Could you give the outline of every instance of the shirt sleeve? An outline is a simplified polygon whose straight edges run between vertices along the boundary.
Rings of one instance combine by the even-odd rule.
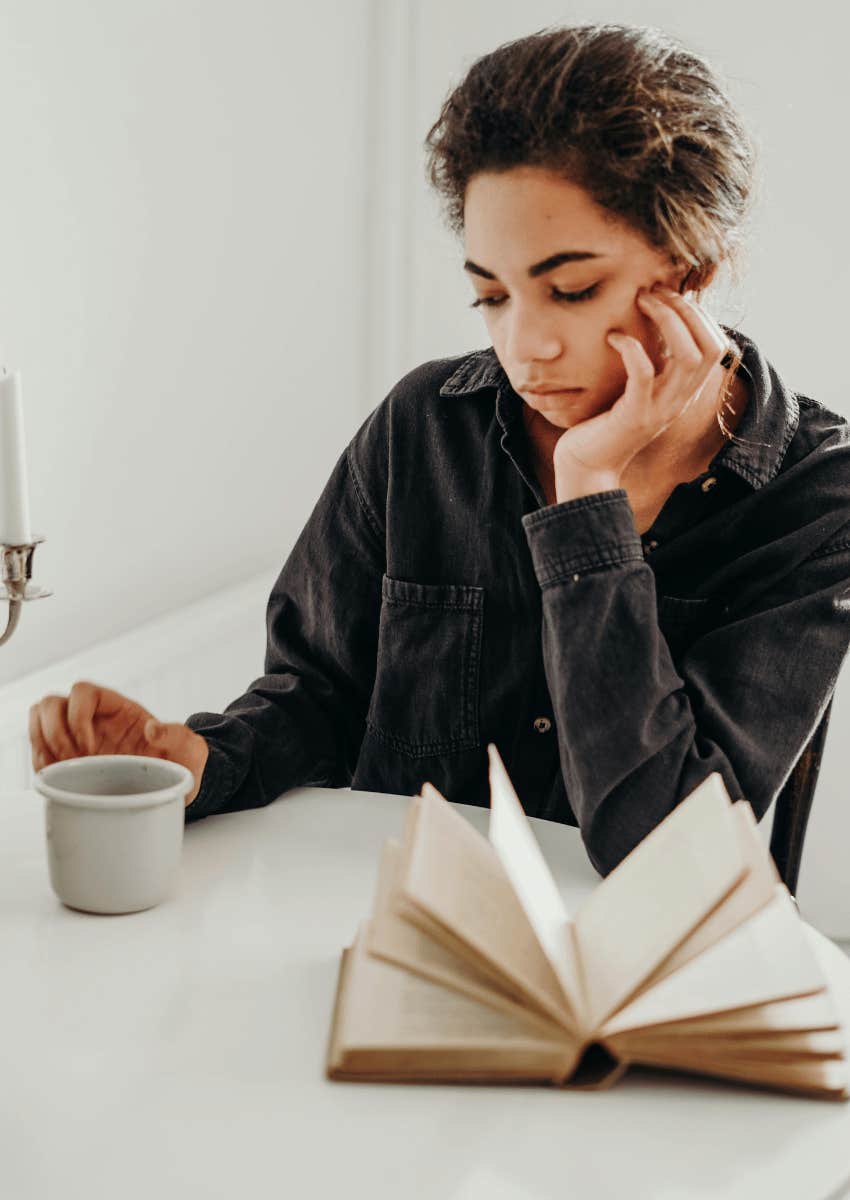
[[[719,770],[731,799],[746,798],[760,821],[793,768],[829,702],[850,642],[850,535],[846,526],[802,561],[770,572],[769,583],[743,606],[727,605],[723,621],[697,638],[675,664],[658,619],[655,574],[645,560],[626,491],[620,488],[571,499],[527,514],[522,519],[541,593],[544,667],[556,717],[560,761],[565,785],[591,863],[604,877],[708,775]]]
[[[184,723],[207,740],[210,750],[198,794],[185,811],[186,823],[208,815],[266,806],[284,791],[299,785],[344,786],[350,783],[365,730],[365,719],[375,675],[382,577],[386,563],[384,534],[374,506],[366,499],[355,460],[355,440],[342,452],[322,493],[273,586],[266,609],[267,640],[263,674],[220,713],[201,712],[190,715]],[[358,432],[368,441],[370,420]]]

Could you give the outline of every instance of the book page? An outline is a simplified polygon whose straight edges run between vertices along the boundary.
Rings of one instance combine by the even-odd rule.
[[[653,1025],[650,1030],[639,1030],[637,1036],[651,1035],[662,1037],[669,1041],[678,1038],[717,1036],[727,1037],[748,1036],[754,1033],[765,1034],[784,1032],[807,1032],[837,1030],[842,1027],[841,1017],[831,992],[820,992],[802,997],[780,1000],[702,1017],[688,1017],[681,1020]]]
[[[545,1049],[551,1053],[552,1070],[576,1056],[577,1044],[565,1034],[558,1037],[541,1037],[538,1025],[490,1007],[458,992],[376,958],[366,952],[367,922],[361,922],[352,947],[348,949],[347,979],[335,1006],[334,1057],[339,1058],[343,1051],[361,1048],[408,1048],[412,1046],[429,1046],[434,1049],[454,1045],[478,1050],[482,1056],[489,1050],[502,1050],[508,1045],[531,1050]],[[486,1058],[481,1057],[480,1068],[486,1067]]]
[[[748,872],[721,902],[641,985],[640,992],[648,989],[720,940],[773,898],[776,886],[781,880],[773,859],[762,842],[751,805],[743,799],[732,804],[732,813],[736,821],[741,853]]]
[[[487,972],[442,942],[436,941],[425,931],[399,914],[394,907],[401,847],[395,839],[388,839],[381,852],[379,879],[371,920],[368,924],[367,947],[368,952],[446,986],[463,992],[484,1003],[488,1003],[516,1015],[523,1015],[530,1020],[540,1011],[541,1027],[549,1036],[553,1035],[551,1016],[537,1009],[534,997],[515,987],[507,987],[503,976],[495,970]],[[560,1037],[560,1030],[556,1028],[554,1034]]]
[[[601,1037],[693,1016],[705,1017],[727,1010],[810,994],[828,989],[828,983],[803,931],[802,923],[786,888],[779,884],[774,899],[718,943],[627,1005],[604,1023],[597,1036]]]
[[[668,1054],[654,1053],[631,1060],[637,1064],[659,1067],[718,1078],[737,1080],[744,1084],[765,1086],[779,1090],[838,1100],[850,1099],[850,1084],[846,1059],[824,1058],[806,1058],[789,1062],[762,1061],[744,1062],[731,1058],[714,1061],[706,1054],[677,1055],[674,1062]]]
[[[365,947],[368,937],[368,921],[363,921],[353,947],[352,988],[346,1000],[346,1009],[343,1020],[344,1040],[356,1045],[445,1043],[455,1039],[482,1044],[506,1038],[540,1041],[540,1031],[536,1024],[493,1008],[450,988],[446,988],[368,954]],[[556,1038],[542,1039],[557,1044]]]
[[[644,1054],[662,1054],[671,1058],[702,1055],[706,1060],[717,1062],[729,1058],[735,1061],[794,1061],[804,1058],[842,1058],[845,1052],[845,1040],[843,1031],[807,1031],[791,1033],[767,1034],[754,1033],[749,1036],[669,1039],[644,1030],[639,1033],[606,1039],[606,1045],[612,1044],[633,1060]]]
[[[589,1022],[596,1027],[633,995],[641,984],[746,875],[747,867],[742,854],[737,820],[719,771],[710,774],[602,880],[574,918],[579,955],[583,968]]]
[[[581,1022],[585,1023],[580,970],[576,950],[576,945],[569,914],[495,744],[488,743],[491,804],[489,828],[489,840],[496,850],[519,900],[551,965]]]
[[[421,796],[414,797],[402,849],[399,883],[401,898],[429,919],[428,933],[438,939],[442,928],[459,946],[467,946],[471,955],[502,974],[509,983],[543,999],[568,1028],[575,1028],[576,1019],[569,1002],[513,889],[504,868],[490,842],[429,783],[423,783]]]

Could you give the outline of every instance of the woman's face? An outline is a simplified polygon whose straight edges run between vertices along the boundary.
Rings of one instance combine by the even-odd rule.
[[[555,427],[567,428],[611,407],[623,392],[628,378],[622,358],[605,340],[609,331],[620,331],[639,338],[658,371],[662,346],[659,327],[635,305],[638,290],[659,281],[676,290],[688,270],[654,248],[637,232],[616,222],[580,187],[543,168],[523,166],[503,173],[485,172],[472,177],[466,189],[464,213],[465,267],[474,288],[495,352],[513,388],[529,406]],[[529,388],[582,390],[571,393],[534,394]]]

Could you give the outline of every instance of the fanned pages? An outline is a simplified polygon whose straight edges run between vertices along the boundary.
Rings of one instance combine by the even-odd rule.
[[[507,985],[497,971],[489,971],[465,958],[461,952],[433,939],[420,928],[398,914],[394,906],[398,896],[396,881],[401,850],[399,843],[389,838],[382,849],[378,883],[371,921],[367,924],[366,945],[371,954],[498,1008],[507,1013],[537,1022],[551,1036],[563,1035],[563,1026],[553,1025],[552,1019],[540,1010],[531,997],[517,999],[517,989]]]
[[[776,887],[773,900],[720,942],[642,995],[604,1024],[600,1032],[602,1036],[691,1016],[695,1017],[813,994],[824,989],[827,984],[802,932],[799,917],[784,884]]]
[[[381,852],[371,917],[361,922],[352,946],[342,952],[325,1068],[330,1079],[351,1080],[547,1083],[578,1090],[612,1087],[630,1066],[687,1072],[817,1098],[850,1099],[846,1031],[850,994],[833,992],[821,953],[780,879],[746,800],[731,802],[718,772],[705,778],[599,885],[571,919],[495,745],[488,745],[491,798],[489,837],[485,837],[427,781],[411,802],[401,842],[389,838]]]
[[[559,1082],[574,1068],[579,1048],[542,1036],[536,1024],[509,1015],[367,954],[364,944],[368,937],[368,924],[363,922],[341,970],[335,1007],[334,1031],[328,1057],[328,1073],[331,1078],[351,1078],[361,1072],[364,1078],[476,1079]]]
[[[529,824],[503,763],[493,745],[488,748],[491,801],[489,838],[504,867],[508,877],[541,946],[571,1004],[580,1028],[586,1028],[587,1019],[573,926],[559,891]]]
[[[765,854],[751,806],[746,801],[736,801],[731,808],[736,819],[741,853],[748,869],[743,879],[673,952],[641,985],[641,991],[651,987],[720,940],[772,899],[777,885],[781,880],[771,856]]]
[[[591,1026],[596,1026],[623,1003],[652,971],[714,910],[746,873],[736,822],[721,777],[715,771],[692,792],[686,803],[675,808],[606,878],[577,913],[576,928],[579,955],[584,968],[588,1013]]]
[[[569,1001],[538,941],[500,861],[489,842],[428,783],[414,803],[406,831],[399,877],[404,916],[431,936],[463,952],[484,970],[497,972],[518,997],[524,996],[567,1027],[575,1029],[578,1024]]]

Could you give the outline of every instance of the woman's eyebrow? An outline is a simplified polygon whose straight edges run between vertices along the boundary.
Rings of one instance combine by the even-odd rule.
[[[567,262],[584,261],[590,259],[611,257],[602,253],[580,250],[558,252],[527,268],[529,278],[535,278],[552,270],[558,266]],[[494,281],[497,277],[494,273],[470,260],[466,260],[462,268],[466,271]]]

